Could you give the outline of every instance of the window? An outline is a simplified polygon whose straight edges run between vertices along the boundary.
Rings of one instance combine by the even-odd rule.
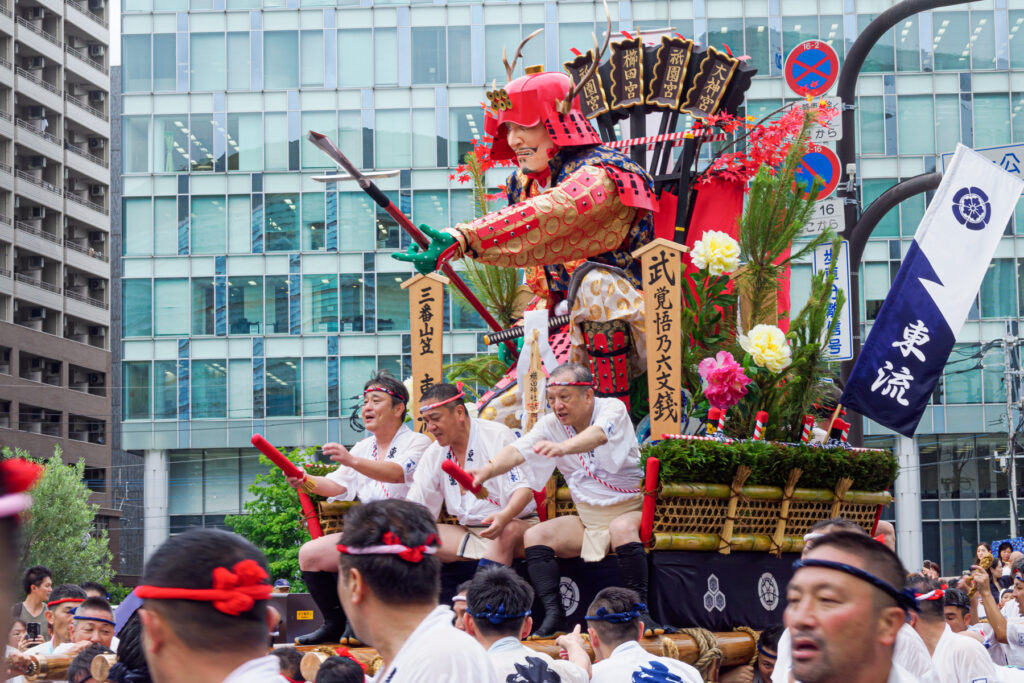
[[[212,335],[216,334],[215,321],[215,313],[216,309],[214,280],[210,278],[192,278],[191,283],[191,289],[192,335]]]
[[[410,113],[406,108],[397,110],[375,110],[375,165],[379,168],[410,168],[412,164],[411,151]]]
[[[941,153],[952,152],[961,138],[960,113],[959,97],[955,95],[935,95],[935,130],[937,151]]]
[[[324,43],[322,30],[307,30],[301,32],[301,86],[324,87]]]
[[[156,173],[183,172],[189,170],[188,155],[188,149],[191,143],[188,134],[184,132],[188,119],[184,114],[176,116],[154,116],[152,131],[152,151],[150,155],[153,164],[151,170]]]
[[[225,201],[223,196],[192,196],[191,201],[190,227],[191,243],[191,254],[223,254],[227,252],[225,227],[226,223]]]
[[[1015,264],[1013,259],[994,258],[990,263],[983,280],[980,292],[980,299],[981,303],[980,312],[982,318],[1000,318],[1017,317],[1018,313],[1015,270]]]
[[[883,97],[859,97],[859,104],[860,133],[858,139],[863,154],[885,154],[885,123],[883,101]]]
[[[307,251],[324,251],[326,247],[325,212],[325,198],[323,193],[315,192],[309,192],[302,195],[302,250]]]
[[[362,287],[363,277],[355,274],[341,274],[339,278],[340,310],[340,332],[363,332],[363,291]]]
[[[176,197],[155,197],[154,202],[154,234],[155,254],[160,255],[178,255],[179,237],[179,232]]]
[[[147,92],[151,90],[151,47],[150,34],[139,34],[135,35],[124,35],[122,39],[123,54],[133,55],[131,59],[123,61],[122,72],[122,86],[125,92]]]
[[[196,419],[202,419],[225,418],[227,414],[227,376],[225,360],[192,360],[191,365],[191,418]]]
[[[978,359],[973,357],[978,347],[966,345],[956,344],[943,371],[944,403],[948,404],[967,403],[980,403],[982,399],[981,387],[982,383],[981,369]]]
[[[177,415],[177,361],[153,361],[153,386],[154,390],[153,409],[153,419],[175,419]]]
[[[125,116],[123,120],[123,140],[122,161],[125,173],[131,173],[136,172],[145,173],[150,170],[149,159],[149,147],[150,143],[149,134],[150,116]]]
[[[301,415],[301,383],[299,377],[299,366],[300,360],[296,358],[266,358],[266,417],[288,417]]]
[[[969,70],[970,66],[969,59],[970,52],[969,27],[967,12],[933,12],[933,31],[934,67],[935,71],[950,70]]]
[[[1010,65],[1011,69],[1018,69],[1024,67],[1024,33],[1020,32],[1024,24],[1024,11],[1009,11],[1009,35]],[[1017,36],[1021,38],[1021,41],[1016,41]]]
[[[867,73],[876,72],[888,73],[895,70],[894,47],[894,30],[889,30],[881,37],[870,51],[864,63],[863,72]],[[858,32],[863,31],[877,15],[858,15]]]
[[[302,112],[302,131],[316,131],[324,134],[337,141],[337,115],[335,111],[313,111],[309,112]],[[316,147],[303,136],[301,143],[302,164],[304,168],[329,168],[333,170],[335,166],[334,162],[329,159],[325,153]]]
[[[305,275],[302,279],[302,305],[303,317],[302,328],[303,332],[312,334],[338,331],[338,306],[337,275]]]
[[[139,419],[149,419],[151,415],[150,406],[151,391],[150,382],[151,363],[147,362],[123,362],[123,368],[124,390],[123,394],[124,416],[126,420]]]
[[[474,141],[478,140],[484,131],[484,115],[482,109],[478,107],[452,107],[449,111],[449,132],[450,138],[449,165],[453,167],[463,162],[465,155],[473,150]]]
[[[368,64],[366,68],[352,68],[356,64],[363,64],[366,58],[373,50],[370,28],[356,30],[339,30],[337,51],[338,59],[337,71],[339,87],[369,87],[373,85],[373,70]]]
[[[1010,119],[1009,100],[1005,92],[995,94],[974,94],[974,148],[1001,145],[1010,143],[1010,134],[1009,125]]]
[[[264,86],[265,90],[292,89],[299,87],[299,56],[298,33],[294,31],[263,31],[264,47]]]
[[[126,337],[148,337],[152,335],[151,279],[126,279],[123,283],[123,307],[124,333]]]
[[[288,334],[290,330],[289,321],[289,285],[287,276],[266,276],[265,296],[266,334]]]
[[[251,252],[252,219],[249,195],[234,195],[228,197],[228,253],[247,253]]]
[[[239,460],[236,450],[225,454],[220,454],[204,456],[205,468],[203,480],[204,502],[204,512],[207,516],[204,523],[209,526],[211,521],[216,525],[223,524],[223,520],[217,517],[226,513],[235,513],[240,511],[240,495]],[[219,516],[211,519],[210,514]]]
[[[192,171],[213,171],[215,166],[213,135],[214,123],[209,114],[199,114],[191,116],[189,136],[190,143],[190,159]]]
[[[373,52],[374,84],[379,85],[398,85],[398,43],[395,29],[377,28],[374,33],[373,44]],[[360,57],[355,63],[363,63],[364,57]]]
[[[163,91],[176,91],[176,55],[175,34],[153,34],[153,90],[158,92]]]
[[[373,250],[375,241],[374,228],[375,203],[364,192],[338,192],[338,198],[339,250],[344,251],[364,251]]]
[[[993,12],[975,9],[970,12],[972,30],[970,39],[971,47],[971,65],[973,69],[994,69],[996,65],[995,48],[996,44]]]
[[[303,407],[302,412],[304,416],[327,416],[327,371],[325,358],[304,358],[303,363]]]
[[[265,247],[267,252],[278,251],[299,251],[299,237],[298,194],[266,194],[265,199]]]
[[[124,208],[123,233],[123,254],[129,256],[144,256],[153,254],[153,215],[152,200],[148,198],[125,198],[123,204]]]
[[[916,96],[900,96],[898,105],[899,149],[899,154],[934,154],[935,150],[933,134],[933,128],[920,122],[935,121],[933,100],[932,95],[918,95]]]
[[[225,37],[223,33],[190,33],[191,44],[190,59],[190,87],[192,91],[221,91],[225,89],[226,56],[225,51]]]
[[[262,333],[263,305],[263,276],[234,276],[228,283],[228,330],[230,334],[239,335],[257,335]]]
[[[261,113],[238,113],[227,115],[227,152],[228,170],[253,171],[263,170],[263,153],[262,146],[263,142]]]
[[[437,84],[444,83],[447,77],[446,60],[446,39],[444,26],[436,26],[418,27],[414,26],[411,30],[412,56],[412,84]],[[468,61],[464,55],[463,60]]]
[[[746,54],[743,50],[744,43],[743,20],[739,19],[710,18],[708,22],[708,35],[707,44],[720,50],[724,50],[724,46],[728,45],[734,54]]]
[[[414,192],[413,199],[413,220],[418,224],[426,224],[436,228],[451,225],[448,216],[448,201],[447,192],[442,190],[437,192],[419,191]]]
[[[438,138],[436,134],[435,115],[435,109],[414,109],[412,113],[412,166],[416,168],[432,168],[437,166]]]
[[[866,208],[886,190],[893,186],[896,181],[890,177],[882,179],[863,179],[862,206]],[[899,211],[889,211],[879,222],[872,234],[873,237],[899,237]]]
[[[472,58],[471,32],[469,27],[463,27],[449,26],[447,34],[448,42],[447,48],[448,78],[448,83],[470,83],[472,79]]]
[[[154,280],[154,336],[173,335],[189,335],[189,283],[187,278],[169,278]]]
[[[228,32],[227,37],[227,89],[232,90],[250,90],[251,63],[249,34],[245,32]]]
[[[409,301],[408,294],[399,284],[412,275],[409,273],[382,273],[378,275],[377,290],[377,332],[406,331],[410,330],[409,311]]]
[[[231,359],[229,363],[229,370],[228,417],[233,419],[242,418],[251,418],[253,414],[253,383],[252,364],[249,359]]]
[[[264,116],[265,145],[264,156],[264,169],[269,170],[288,170],[289,164],[288,115],[283,112],[267,112]]]
[[[895,27],[896,35],[896,54],[897,70],[902,71],[921,71],[920,48],[920,32],[916,16],[912,16]]]
[[[767,17],[747,17],[745,25],[745,36],[746,52],[751,58],[750,64],[757,68],[759,76],[769,74],[770,58],[770,31]]]

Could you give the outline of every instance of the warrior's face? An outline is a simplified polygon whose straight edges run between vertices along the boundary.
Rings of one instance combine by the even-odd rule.
[[[546,171],[549,160],[553,157],[557,150],[548,133],[545,126],[542,122],[530,127],[525,127],[512,123],[506,123],[507,141],[509,146],[517,156],[517,162],[521,171],[525,173],[534,173]]]

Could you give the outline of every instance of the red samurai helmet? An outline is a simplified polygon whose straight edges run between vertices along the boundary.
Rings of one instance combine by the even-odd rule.
[[[489,108],[485,116],[485,132],[493,138],[491,157],[496,160],[516,160],[516,154],[507,144],[505,124],[512,123],[525,127],[531,127],[543,122],[553,143],[559,148],[601,144],[601,139],[581,111],[578,95],[587,81],[593,77],[610,40],[611,24],[609,15],[604,44],[599,50],[595,37],[594,62],[578,83],[574,85],[570,76],[562,72],[544,72],[540,66],[526,67],[526,75],[513,80],[512,76],[524,44],[541,31],[536,31],[521,42],[510,65],[503,50],[503,58],[509,81],[504,88],[495,88],[488,92]]]

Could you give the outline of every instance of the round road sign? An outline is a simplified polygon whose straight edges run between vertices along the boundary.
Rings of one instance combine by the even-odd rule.
[[[788,87],[799,96],[816,96],[824,94],[834,85],[839,73],[839,62],[837,52],[829,45],[821,41],[811,40],[800,44],[791,51],[786,60],[784,70],[785,79]]]
[[[840,178],[840,162],[834,151],[824,146],[810,145],[808,151],[802,158],[795,173],[794,190],[800,185],[804,185],[804,193],[809,192],[816,180],[820,183],[820,188],[815,199],[820,201],[833,193],[837,186]]]

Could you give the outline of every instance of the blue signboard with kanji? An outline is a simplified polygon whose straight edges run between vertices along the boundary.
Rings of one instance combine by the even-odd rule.
[[[786,60],[784,70],[785,79],[790,90],[800,96],[816,96],[824,94],[834,85],[839,73],[839,62],[837,53],[831,46],[824,42],[816,40],[809,40],[798,45],[791,51]]]
[[[815,200],[821,200],[832,194],[838,185],[840,174],[840,162],[837,156],[830,148],[811,144],[801,160],[795,173],[794,186],[804,185],[804,192],[809,192],[814,185],[816,180],[819,184],[819,190]]]
[[[817,248],[814,253],[812,268],[814,274],[827,269],[835,262],[836,270],[827,311],[825,329],[827,330],[838,313],[838,320],[831,336],[822,341],[821,355],[831,361],[845,361],[853,358],[852,321],[851,309],[849,305],[850,279],[850,271],[848,242],[843,240],[838,254],[834,253],[831,242]],[[836,310],[839,290],[843,292],[846,302],[840,310]]]

